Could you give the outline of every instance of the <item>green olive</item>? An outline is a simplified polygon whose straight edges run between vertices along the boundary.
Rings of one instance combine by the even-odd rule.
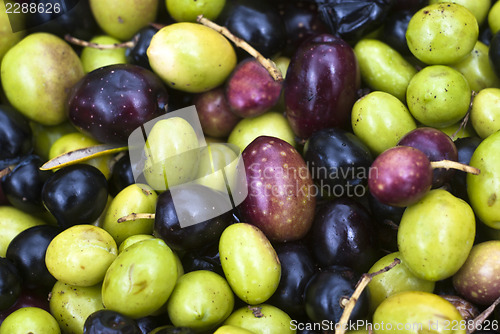
[[[128,237],[138,234],[152,234],[153,231],[154,219],[139,219],[118,223],[118,219],[133,213],[154,213],[156,208],[157,195],[155,191],[147,185],[141,184],[131,184],[119,192],[112,201],[106,213],[102,228],[108,232],[114,239],[118,246]]]
[[[488,23],[491,31],[494,36],[496,32],[500,31],[500,4],[497,0],[494,4],[490,9],[489,13],[488,14]]]
[[[500,89],[496,88],[487,88],[480,91],[474,98],[470,114],[470,118],[472,125],[479,136],[483,139],[500,130]]]
[[[421,123],[427,126],[439,128],[451,125],[459,121],[466,115],[470,105],[472,93],[467,79],[458,71],[448,66],[436,65],[426,67],[417,73],[411,80],[408,86],[407,93],[407,101],[408,107],[412,115]]]
[[[213,333],[216,334],[255,334],[255,333],[246,329],[239,327],[231,325],[224,325],[220,327]]]
[[[225,229],[220,238],[219,245],[219,253],[223,270],[229,284],[237,296],[245,302],[252,305],[264,302],[271,297],[278,287],[281,275],[281,266],[275,251],[270,242],[261,230],[252,225],[244,223],[238,223],[229,226]]]
[[[469,55],[468,55],[461,61],[452,65],[453,67],[464,75],[473,91],[478,92],[483,89],[490,87],[500,87],[500,79],[496,76],[489,60],[489,48],[479,40]]]
[[[406,36],[408,47],[415,57],[427,64],[439,64],[443,65],[452,64],[461,60],[471,52],[477,41],[479,30],[477,21],[473,14],[466,8],[460,5],[448,2],[433,4],[424,7],[414,14],[408,25]]]
[[[104,308],[102,303],[101,294],[101,285],[86,287],[80,287],[68,285],[61,282],[56,282],[50,294],[50,312],[55,318],[62,329],[68,334],[83,334],[83,328],[85,321],[89,315]]]
[[[376,310],[373,316],[373,322],[372,326],[375,334],[386,334],[391,333],[404,334],[427,333],[446,333],[465,334],[467,326],[459,312],[452,304],[443,298],[437,295],[425,292],[415,291],[405,291],[392,296],[383,301]]]
[[[106,308],[122,313],[133,318],[138,318],[150,315],[161,308],[167,301],[176,283],[178,275],[177,263],[174,254],[168,246],[160,239],[155,238],[141,241],[132,245],[119,254],[106,273],[102,287],[102,299]]]
[[[211,20],[215,20],[218,16],[224,7],[226,2],[225,0],[198,0],[194,1],[190,0],[166,0],[167,9],[169,13],[176,21],[181,22],[196,22],[197,16],[202,15],[207,18]]]
[[[481,142],[474,152],[470,161],[470,165],[480,169],[481,173],[479,175],[467,174],[467,190],[470,203],[480,221],[493,228],[500,230],[500,156],[492,152],[500,152],[500,131],[497,131],[486,138]]]
[[[125,249],[134,244],[143,240],[152,239],[156,238],[152,235],[146,234],[137,234],[131,236],[127,238],[119,245],[118,252],[119,254],[123,252]]]
[[[146,160],[144,166],[144,175],[146,180],[151,187],[156,190],[165,190],[171,187],[191,181],[196,175],[198,167],[199,145],[197,135],[192,126],[185,119],[178,117],[173,117],[156,122],[149,133],[144,149],[146,153]]]
[[[441,189],[436,189],[431,191],[418,202],[406,208],[400,223],[397,236],[399,250],[407,266],[415,276],[428,281],[436,281],[445,279],[455,274],[465,262],[473,245],[476,229],[476,225],[474,213],[468,203]]]
[[[151,67],[164,81],[170,87],[179,90],[194,93],[198,93],[210,90],[219,86],[223,83],[235,67],[237,59],[236,54],[231,44],[220,34],[212,29],[196,23],[183,22],[169,25],[163,28],[154,35],[147,52]]]
[[[354,49],[360,68],[361,75],[364,82],[374,90],[384,91],[398,98],[404,103],[406,99],[406,90],[411,78],[417,73],[416,69],[395,50],[388,45],[380,41],[372,39],[363,39],[356,44]]]
[[[292,329],[290,324],[292,320],[288,314],[276,307],[268,304],[262,304],[250,307],[243,307],[233,312],[225,322],[224,324],[244,328],[256,334],[274,334],[278,333],[283,334],[293,334],[297,332]]]
[[[239,149],[233,145],[220,143],[207,143],[207,146],[202,149],[200,153],[200,162],[197,176],[195,178],[195,182],[197,183],[225,193],[227,192],[226,183],[226,178],[230,189],[234,189],[237,184],[237,170],[239,160],[236,152],[239,152]]]
[[[7,249],[10,243],[18,234],[27,229],[34,226],[39,225],[43,225],[47,223],[14,207],[8,206],[0,206],[0,256],[5,258]]]
[[[67,120],[66,103],[72,87],[85,75],[79,58],[70,45],[60,38],[52,34],[46,33],[31,33],[7,51],[2,61],[1,68],[1,80],[3,89],[8,100],[14,107],[30,119],[45,125],[57,125]]]
[[[80,56],[84,70],[87,73],[92,71],[98,68],[114,64],[123,64],[127,63],[126,56],[125,57],[126,50],[125,48],[105,49],[99,49],[91,47],[85,47],[82,51]],[[110,36],[102,35],[95,37],[90,40],[91,43],[95,43],[101,45],[109,45],[121,43],[119,40]]]
[[[354,104],[351,117],[353,132],[358,137],[368,146],[371,151],[377,155],[389,148],[395,146],[400,139],[407,133],[413,130],[417,127],[415,121],[406,107],[398,98],[388,93],[376,91],[361,98]]]
[[[58,280],[67,284],[79,286],[92,286],[102,281],[108,268],[115,259],[118,253],[116,243],[110,234],[103,229],[92,225],[76,225],[65,230],[56,236],[50,243],[47,249],[45,260],[47,268],[52,275]]]
[[[230,315],[233,310],[234,302],[234,295],[226,280],[219,275],[213,272],[205,270],[196,270],[188,273],[180,277],[168,301],[167,307],[169,317],[174,326],[183,327],[189,327],[199,331],[206,331],[214,328],[225,320]]]
[[[463,6],[466,8],[475,16],[479,26],[481,26],[488,14],[491,4],[491,0],[455,0],[451,1],[445,0],[429,0],[429,4],[441,3],[446,2],[452,2]]]
[[[391,264],[396,257],[402,262],[390,270],[384,273],[378,275],[373,278],[368,285],[370,304],[370,306],[373,312],[383,300],[397,293],[404,291],[422,291],[432,293],[434,289],[435,283],[421,279],[415,276],[407,267],[404,259],[399,252],[397,252],[386,255],[379,260],[369,269],[369,274],[380,270]]]
[[[269,111],[261,115],[255,117],[242,119],[234,128],[229,136],[228,143],[233,144],[239,147],[242,152],[255,138],[261,136],[272,136],[283,140],[296,147],[295,136],[286,118],[283,114],[275,111]]]
[[[55,334],[60,334],[61,331],[57,322],[51,314],[41,308],[33,307],[24,307],[15,311],[5,318],[0,327],[0,334],[21,334],[32,333]]]

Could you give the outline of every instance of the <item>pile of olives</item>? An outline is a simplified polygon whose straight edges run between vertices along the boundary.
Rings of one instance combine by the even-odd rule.
[[[500,310],[493,310],[500,297],[500,1],[487,0],[47,0],[0,2],[0,334],[91,334],[134,334],[439,333],[500,333]]]

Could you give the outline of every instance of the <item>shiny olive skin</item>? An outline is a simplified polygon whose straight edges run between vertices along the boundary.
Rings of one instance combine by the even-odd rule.
[[[226,27],[235,35],[243,39],[251,45],[265,57],[272,57],[282,50],[285,46],[286,36],[285,26],[282,19],[277,10],[269,1],[261,0],[238,0],[227,2],[223,10],[217,19],[217,22]]]
[[[328,29],[321,19],[317,9],[317,5],[308,1],[284,1],[279,4],[279,12],[285,24],[286,36],[287,36],[285,49],[283,51],[283,55],[292,56],[298,46],[304,41],[314,35],[324,33],[328,33]]]
[[[166,320],[164,315],[159,315],[155,316],[148,316],[140,318],[135,320],[141,332],[139,333],[144,334],[149,334],[155,329],[159,327],[164,326],[167,324],[168,320],[167,318]]]
[[[286,108],[287,117],[295,134],[302,139],[308,139],[314,132],[323,128],[334,127],[346,127],[349,123],[351,109],[357,97],[357,91],[360,87],[361,81],[359,67],[353,49],[341,38],[328,34],[322,34],[304,41],[296,51],[290,62],[284,84],[284,101]]]
[[[414,14],[414,11],[408,10],[404,10],[402,11],[397,11],[392,13],[388,16],[383,29],[383,40],[392,47],[396,50],[403,55],[411,55],[406,39],[406,32],[409,22]]]
[[[132,319],[118,312],[104,309],[103,310],[99,310],[93,313],[85,320],[84,327],[84,334],[141,334],[141,331],[136,322]]]
[[[359,277],[351,268],[339,266],[334,266],[316,273],[310,280],[305,291],[306,311],[308,316],[312,321],[319,322],[326,320],[338,322],[343,312],[340,302],[346,296],[351,296]],[[361,295],[356,304],[350,318],[352,322],[361,318],[367,314],[368,310],[368,296],[365,290]]]
[[[107,181],[103,174],[96,168],[89,165],[77,164],[60,169],[55,173],[46,181],[42,190],[42,198],[44,204],[57,220],[59,225],[64,228],[80,224],[90,224],[98,218],[106,206],[108,194],[107,185]]]
[[[21,292],[22,287],[21,283],[22,281],[21,276],[18,270],[14,264],[8,259],[0,257],[0,311],[6,310],[14,305]]]
[[[30,289],[47,289],[49,292],[57,280],[49,272],[45,263],[45,256],[48,246],[54,237],[61,232],[61,228],[49,225],[39,225],[27,229],[20,233],[12,240],[7,249],[6,257],[14,263],[19,270],[24,286]]]
[[[224,277],[224,274],[221,263],[217,243],[209,246],[189,251],[182,257],[182,264],[185,272],[189,272],[197,270],[207,270],[212,271]]]
[[[200,223],[184,227],[180,225],[178,213],[183,215],[188,214],[195,220],[198,213],[192,203],[196,203],[196,206],[212,207],[212,201],[224,201],[223,194],[204,186],[193,184],[189,184],[175,191],[175,205],[171,191],[166,191],[159,195],[156,207],[156,211],[154,227],[154,233],[157,237],[162,238],[173,250],[194,250],[200,247],[212,244],[218,241],[219,237],[227,226],[233,222],[233,220],[231,212],[227,212],[213,218]]]
[[[391,296],[403,291],[422,291],[432,293],[436,283],[417,278],[405,265],[405,260],[401,257],[399,252],[395,252],[385,256],[380,259],[370,268],[369,273],[373,273],[383,269],[395,261],[396,257],[401,262],[388,271],[374,277],[367,286],[369,292],[370,306],[371,311],[374,311],[382,301]]]
[[[154,73],[137,65],[125,64],[117,64],[103,67],[86,74],[78,83],[73,86],[67,101],[66,110],[71,123],[82,132],[104,143],[127,144],[129,135],[138,127],[146,122],[164,114],[168,99],[168,94],[165,87],[161,81]]]
[[[145,68],[151,70],[149,59],[147,55],[147,50],[150,44],[151,40],[153,36],[159,29],[150,25],[143,28],[138,32],[134,38],[137,38],[137,41],[132,48],[126,48],[126,56],[127,62],[131,64],[140,66]]]
[[[400,221],[405,209],[404,207],[398,207],[385,204],[382,203],[378,200],[370,193],[368,196],[368,203],[370,211],[377,224],[376,228],[379,246],[382,249],[388,251],[397,251],[397,232]]]
[[[481,142],[482,140],[478,137],[474,136],[474,137],[459,138],[454,141],[456,147],[458,152],[458,162],[465,164],[469,164],[472,156],[474,152]],[[454,195],[464,200],[468,201],[467,186],[466,181],[467,173],[456,172],[450,182],[452,189]]]
[[[219,241],[219,252],[223,270],[226,278],[232,289],[239,298],[248,304],[253,305],[265,302],[273,295],[277,288],[281,277],[281,265],[273,247],[262,231],[253,225],[245,223],[237,223],[229,226],[225,229]]]
[[[489,47],[488,55],[493,68],[498,78],[499,76],[500,78],[500,31],[495,34],[491,40]]]
[[[416,291],[405,291],[392,296],[383,301],[379,306],[373,315],[374,333],[377,334],[396,333],[405,334],[418,333],[420,330],[415,330],[413,326],[408,326],[396,331],[397,326],[401,324],[421,324],[422,328],[421,332],[438,333],[442,333],[451,332],[450,329],[446,330],[447,323],[449,328],[455,324],[460,324],[463,319],[457,309],[449,302],[443,298],[432,293]],[[452,332],[457,334],[466,334],[465,326],[458,325]],[[383,322],[386,326],[381,326]]]
[[[313,254],[319,265],[323,268],[334,265],[348,266],[360,272],[365,272],[378,258],[374,226],[373,222],[368,212],[359,203],[352,199],[346,198],[341,198],[327,203],[319,208],[315,216],[314,222],[311,231],[309,241],[312,248]]]
[[[45,182],[53,173],[49,171],[43,171],[38,168],[44,163],[41,158],[35,155],[30,155],[24,159],[7,175],[1,179],[1,185],[4,193],[11,204],[27,213],[37,213],[45,211],[42,201],[41,195],[43,186]]]
[[[488,226],[496,229],[500,229],[500,224],[499,213],[500,201],[498,200],[500,188],[500,184],[498,176],[500,175],[500,165],[498,161],[498,155],[491,152],[497,152],[500,146],[500,132],[497,131],[486,138],[481,142],[474,152],[470,161],[470,165],[480,169],[482,173],[475,175],[468,174],[466,178],[467,188],[467,192],[469,196],[470,203],[475,213],[480,220]]]
[[[336,188],[340,186],[344,189],[343,193],[347,193],[347,186],[354,186],[366,184],[368,174],[364,176],[360,172],[366,171],[373,162],[372,154],[362,141],[353,134],[344,130],[337,128],[327,128],[315,132],[308,140],[305,145],[303,155],[307,165],[311,171],[315,183],[321,185],[325,184]]]
[[[7,167],[8,163],[5,167],[1,160],[17,158],[28,153],[32,148],[32,132],[27,119],[21,114],[11,107],[6,105],[0,105],[0,147],[3,147],[0,151],[0,158],[1,168]]]
[[[83,334],[83,326],[88,316],[96,311],[104,308],[101,296],[101,286],[99,285],[88,287],[78,287],[65,284],[58,281],[55,284],[51,292],[50,303],[50,312],[56,319],[60,327],[65,329],[67,333]]]
[[[305,288],[309,280],[316,271],[312,256],[307,246],[299,242],[292,242],[276,245],[275,249],[282,266],[282,270],[280,282],[276,291],[268,302],[281,309],[291,316],[305,316],[305,303],[304,298]]]
[[[473,245],[476,233],[476,223],[474,213],[469,204],[442,189],[435,189],[430,191],[419,201],[406,209],[401,221],[398,232],[398,242],[399,250],[408,268],[419,278],[432,281],[438,281],[453,276],[465,262]]]
[[[122,190],[135,182],[131,164],[130,157],[127,151],[114,165],[108,182],[108,186],[110,195],[114,197]]]
[[[333,0],[329,0],[318,7],[323,21],[328,25],[332,34],[337,34],[350,43],[354,43],[360,39],[365,35],[379,28],[383,23],[392,4],[391,0],[359,0],[355,1]]]
[[[406,134],[398,143],[398,145],[405,146],[410,146],[420,150],[427,155],[429,161],[435,161],[446,160],[457,161],[458,157],[457,149],[450,137],[440,130],[428,127],[420,127]],[[433,170],[432,188],[436,188],[440,187],[450,180],[454,174],[455,170],[447,170],[443,168],[437,168]]]

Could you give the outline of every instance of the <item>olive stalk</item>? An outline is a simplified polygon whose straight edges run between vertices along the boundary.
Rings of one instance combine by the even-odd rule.
[[[138,35],[137,35],[130,41],[120,43],[108,44],[100,44],[87,41],[79,39],[68,34],[67,33],[64,37],[66,41],[72,44],[84,47],[88,47],[98,49],[100,50],[124,48],[133,48],[136,44],[138,39]]]
[[[374,277],[380,274],[387,272],[393,268],[397,265],[401,263],[401,261],[399,258],[395,258],[393,262],[389,265],[380,270],[373,273],[367,273],[363,274],[361,279],[359,280],[353,293],[350,298],[342,300],[341,302],[345,307],[341,317],[339,321],[338,325],[335,330],[335,334],[344,334],[348,327],[348,323],[351,314],[359,298],[364,290]]]
[[[0,171],[0,179],[7,175],[12,171],[10,167],[7,167],[1,170]]]
[[[266,68],[275,81],[283,81],[283,77],[281,72],[272,60],[266,58],[259,52],[249,44],[245,41],[237,37],[233,34],[225,27],[219,25],[206,18],[199,14],[196,21],[216,31],[221,34],[234,43],[237,47],[241,48],[247,52],[256,59],[262,66]]]
[[[473,326],[470,329],[468,325],[467,327],[467,333],[470,334],[481,328],[482,323],[492,314],[498,304],[500,304],[500,297],[495,300],[493,304],[491,305],[475,318],[472,321]]]
[[[134,221],[140,219],[155,219],[155,214],[153,213],[132,213],[126,216],[122,217],[120,217],[117,221],[118,223],[122,223],[128,221]]]
[[[442,160],[440,161],[432,161],[430,162],[431,166],[433,169],[437,168],[454,169],[459,170],[476,175],[480,175],[480,170],[477,168],[464,164],[455,161],[447,160]]]

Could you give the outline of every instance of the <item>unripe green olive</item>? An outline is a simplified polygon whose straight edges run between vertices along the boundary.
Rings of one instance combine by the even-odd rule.
[[[473,14],[466,8],[457,4],[448,2],[433,4],[424,7],[414,14],[408,25],[406,36],[408,47],[415,57],[427,64],[439,64],[443,65],[452,64],[462,59],[471,52],[478,38],[479,30],[477,21]]]
[[[72,334],[83,334],[83,328],[85,321],[89,315],[99,310],[104,308],[101,296],[101,285],[97,285],[89,287],[80,287],[68,285],[61,282],[56,282],[50,294],[50,313],[54,316],[58,323],[65,333]]]
[[[0,256],[5,258],[7,249],[11,241],[20,233],[25,230],[29,228],[38,225],[42,225],[46,223],[41,220],[14,207],[8,206],[0,206]]]
[[[296,331],[291,328],[291,322],[292,320],[288,314],[276,307],[268,304],[262,304],[250,307],[243,307],[233,312],[225,322],[224,324],[244,328],[256,334],[273,334],[277,333],[284,334],[294,334]]]
[[[278,287],[281,275],[281,265],[275,251],[270,242],[261,230],[252,225],[244,223],[238,223],[229,226],[225,229],[220,238],[219,245],[219,253],[223,270],[227,280],[232,289],[238,297],[248,304],[253,305],[264,302],[271,297]]]
[[[183,22],[169,25],[163,28],[154,35],[147,51],[151,67],[164,81],[170,87],[179,90],[194,93],[198,93],[210,90],[219,86],[225,81],[236,65],[236,54],[231,44],[220,34],[212,29],[196,23]]]
[[[112,201],[106,213],[102,228],[108,232],[114,239],[118,246],[128,237],[138,234],[152,234],[153,230],[154,220],[150,219],[139,219],[118,223],[118,219],[132,213],[144,213],[155,212],[157,197],[158,197],[155,191],[147,185],[141,184],[131,184],[119,192]]]
[[[155,238],[141,241],[125,249],[113,262],[106,273],[102,287],[102,295],[103,303],[106,308],[122,313],[133,318],[138,318],[150,315],[162,307],[169,297],[176,283],[178,272],[175,256],[169,247],[160,239]]]
[[[391,94],[379,91],[375,91],[359,99],[354,105],[352,109],[351,121],[354,134],[363,141],[373,153],[377,155],[389,148],[395,146],[400,139],[407,133],[413,130],[417,127],[415,121],[406,107],[400,100]]]
[[[403,102],[406,102],[406,90],[411,78],[417,73],[416,69],[395,50],[388,45],[380,41],[372,39],[363,39],[357,43],[354,49],[360,68],[361,75],[364,82],[373,89],[386,92],[395,96]]]
[[[408,86],[407,93],[407,101],[408,107],[412,115],[421,123],[428,126],[439,128],[451,125],[459,121],[467,114],[470,104],[472,92],[466,78],[458,71],[448,66],[436,65],[426,67],[417,73],[411,80]]]
[[[383,334],[394,333],[403,334],[426,333],[447,333],[466,334],[466,325],[458,310],[449,302],[443,298],[437,295],[425,292],[415,291],[405,291],[392,296],[383,301],[376,310],[373,316],[373,328],[375,334]]]
[[[24,307],[15,311],[5,318],[0,327],[0,334],[18,334],[33,333],[56,334],[60,334],[61,331],[57,322],[51,314],[41,308],[33,307]]]
[[[213,272],[205,270],[196,270],[188,273],[180,277],[168,301],[167,307],[169,317],[173,324],[179,327],[189,327],[200,331],[204,331],[212,329],[217,325],[221,323],[230,315],[233,310],[234,302],[234,295],[226,280],[219,275]]]
[[[468,203],[441,189],[435,189],[426,194],[420,201],[406,208],[400,223],[397,236],[399,250],[407,266],[415,276],[425,280],[436,281],[448,278],[455,274],[465,262],[473,245],[476,229],[476,225],[474,213]]]
[[[118,253],[116,243],[109,233],[103,229],[92,225],[76,225],[65,230],[56,236],[50,243],[47,249],[45,260],[47,268],[52,275],[58,280],[67,284],[79,286],[92,286],[102,281],[108,268],[115,259]]]
[[[470,118],[472,125],[479,136],[483,139],[500,130],[500,89],[496,88],[487,88],[480,91],[474,98],[470,114]]]

